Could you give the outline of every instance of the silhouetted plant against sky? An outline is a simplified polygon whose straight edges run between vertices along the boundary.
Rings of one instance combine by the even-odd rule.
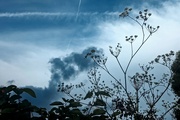
[[[176,54],[176,56],[175,60],[172,65],[172,67],[171,67],[173,72],[173,76],[172,80],[171,85],[173,92],[177,95],[177,99],[176,102],[177,106],[175,108],[173,112],[174,112],[174,116],[177,120],[180,119],[180,86],[179,88],[180,84],[180,52],[179,50]]]
[[[47,116],[47,114],[46,109],[42,108],[38,108],[38,107],[31,104],[31,102],[26,99],[25,100],[22,96],[22,93],[26,93],[35,98],[36,98],[36,94],[35,93],[32,89],[28,88],[18,88],[18,87],[14,85],[10,85],[6,87],[0,87],[0,119],[3,120],[21,120],[19,119],[26,120],[38,119],[45,120]],[[36,114],[33,114],[34,113]]]
[[[123,48],[119,42],[116,47],[109,46],[109,50],[111,54],[115,59],[122,73],[122,78],[118,78],[114,76],[108,67],[108,58],[104,54],[93,49],[86,54],[85,58],[92,59],[96,65],[88,73],[88,78],[91,85],[87,87],[82,83],[75,85],[66,85],[65,86],[63,82],[59,87],[59,91],[64,93],[69,96],[69,100],[74,100],[74,102],[77,102],[82,105],[81,109],[84,116],[89,116],[94,119],[97,117],[102,117],[105,119],[114,119],[112,120],[121,119],[133,119],[137,120],[144,119],[150,120],[163,119],[165,115],[171,111],[176,105],[162,98],[167,93],[172,91],[169,89],[171,82],[173,73],[171,69],[171,64],[172,66],[174,52],[172,51],[169,53],[162,55],[158,55],[154,60],[145,65],[138,64],[142,72],[137,72],[133,75],[127,75],[131,62],[142,47],[149,39],[159,28],[159,26],[155,27],[148,24],[148,20],[152,14],[146,8],[144,11],[140,11],[137,16],[134,17],[131,13],[132,9],[130,8],[126,8],[119,16],[123,18],[129,18],[136,23],[140,27],[142,35],[135,35],[125,36],[125,41],[130,42],[130,51],[131,55],[126,65],[122,65],[121,61],[119,57]],[[163,73],[162,78],[158,78],[153,71],[158,64],[162,66],[169,71],[167,73]],[[110,81],[101,80],[101,73],[99,68],[105,71],[113,80]],[[161,104],[165,109],[164,113],[160,113],[157,105]],[[134,44],[139,38],[141,42],[135,50]],[[130,82],[133,88],[131,89],[128,88],[127,82]],[[78,95],[76,92],[74,95],[75,90],[82,92]],[[142,38],[138,37],[142,36]]]

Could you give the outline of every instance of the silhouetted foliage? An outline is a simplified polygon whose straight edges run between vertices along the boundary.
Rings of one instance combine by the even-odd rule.
[[[40,118],[42,119],[44,118],[45,119],[42,114],[42,109],[32,105],[31,104],[27,99],[23,99],[21,95],[21,94],[25,92],[26,93],[35,98],[36,96],[33,90],[32,90],[28,88],[18,88],[18,87],[14,85],[11,85],[7,87],[1,87],[0,90],[0,120],[28,120],[33,119],[33,120],[38,118],[39,120]],[[37,117],[33,116],[33,113],[39,114],[40,116],[41,117]]]
[[[119,58],[121,51],[122,47],[120,43],[118,43],[114,50],[112,46],[108,47],[110,52],[117,62],[122,74],[123,78],[118,78],[112,74],[107,65],[108,58],[102,53],[97,52],[93,49],[89,51],[85,57],[93,60],[96,66],[88,72],[88,78],[91,85],[87,88],[84,83],[82,83],[75,85],[65,85],[63,82],[59,87],[59,91],[64,93],[70,98],[67,100],[80,103],[82,106],[80,111],[85,115],[91,116],[91,119],[96,116],[97,117],[102,117],[113,120],[119,119],[150,120],[164,119],[165,115],[171,111],[177,104],[171,103],[167,100],[162,98],[169,89],[172,79],[172,73],[171,66],[173,61],[172,58],[174,56],[174,52],[172,51],[169,53],[162,55],[158,55],[154,60],[145,65],[138,64],[142,72],[136,72],[133,76],[127,75],[130,65],[133,59],[142,47],[147,41],[159,28],[159,26],[153,27],[147,23],[148,19],[152,15],[146,8],[144,11],[140,11],[138,16],[132,17],[130,14],[132,10],[131,8],[125,8],[124,12],[122,12],[119,16],[124,18],[127,17],[129,18],[139,25],[142,31],[142,38],[141,43],[137,49],[133,47],[135,40],[138,39],[138,35],[125,36],[125,40],[130,43],[130,50],[131,56],[127,64],[124,68]],[[162,78],[157,78],[152,71],[154,70],[157,64],[161,65],[169,71],[167,73],[163,73]],[[100,70],[103,70],[113,79],[110,81],[101,80],[101,74]],[[163,113],[159,113],[159,109],[157,108],[157,104],[161,104],[165,108]],[[127,85],[127,81],[130,82],[134,89],[134,90],[129,89]],[[74,93],[74,91],[78,91],[79,88],[84,93]],[[143,100],[146,104],[142,107],[141,103]]]
[[[172,65],[172,70],[174,74],[173,75],[172,88],[175,94],[179,96],[180,96],[180,86],[179,88],[180,84],[180,52],[177,52],[176,54],[176,58]]]
[[[172,65],[173,76],[172,83],[172,88],[174,92],[178,97],[177,102],[176,100],[177,105],[175,109],[174,110],[175,118],[178,120],[180,119],[180,97],[179,99],[180,95],[180,51],[176,53],[176,58]]]

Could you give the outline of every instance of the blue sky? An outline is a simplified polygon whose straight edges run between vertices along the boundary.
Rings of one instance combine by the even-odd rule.
[[[59,69],[64,70],[65,68],[68,76],[70,74],[68,70],[71,70],[71,74],[68,80],[72,82],[88,79],[86,77],[86,69],[82,68],[85,66],[88,68],[81,58],[85,53],[89,47],[97,47],[97,49],[102,48],[108,57],[110,55],[108,49],[109,45],[115,46],[119,42],[123,45],[124,57],[123,62],[126,63],[126,50],[128,50],[128,46],[125,41],[124,36],[134,34],[138,34],[139,30],[135,24],[128,20],[120,19],[118,15],[126,7],[132,7],[136,11],[142,10],[148,8],[153,15],[150,19],[150,23],[155,26],[159,25],[160,27],[159,31],[153,35],[136,58],[134,64],[138,64],[140,60],[144,60],[145,63],[155,58],[158,54],[162,54],[170,51],[171,50],[178,51],[180,43],[180,33],[179,35],[180,27],[179,17],[180,15],[180,0],[153,0],[74,0],[56,0],[52,1],[48,0],[18,0],[14,1],[10,0],[0,0],[0,77],[0,85],[7,85],[9,81],[13,80],[18,86],[32,86],[40,91],[49,91],[49,93],[56,91],[57,90],[50,85],[56,85],[53,80],[52,67],[51,65],[59,65],[61,66],[71,64],[75,66],[81,66],[77,70],[71,66],[67,68],[60,67]],[[54,60],[60,60],[57,62],[50,63]],[[62,76],[66,73],[58,73]],[[55,95],[50,97],[56,99]],[[116,66],[113,63],[112,67]],[[56,84],[59,81],[55,81]]]
[[[52,0],[54,1],[46,0],[38,0],[40,1],[33,0],[29,1],[25,0],[26,1],[20,0],[15,1],[7,0],[2,0],[0,1],[1,5],[0,4],[1,9],[0,10],[3,12],[25,12],[23,11],[31,12],[35,12],[39,11],[44,12],[76,12],[78,4],[79,4],[79,0]],[[155,1],[157,0],[149,0],[151,1],[143,0],[121,0],[123,1],[115,0],[111,1],[107,0],[81,0],[81,11],[86,12],[98,12],[113,11],[117,11],[117,9],[121,9],[119,7],[130,5],[141,6],[142,2],[154,3],[158,4],[160,4]],[[164,0],[160,0],[159,0],[160,2]],[[165,0],[166,1],[168,0]]]

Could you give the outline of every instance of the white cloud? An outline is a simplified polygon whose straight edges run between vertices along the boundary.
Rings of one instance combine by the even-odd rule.
[[[5,45],[5,44],[3,45],[7,47],[7,50],[11,48],[11,47],[14,49],[15,53],[9,53],[14,50],[9,50],[11,51],[6,54],[10,54],[3,60],[2,58],[0,61],[0,67],[1,65],[0,72],[1,79],[0,84],[2,85],[6,85],[9,80],[14,80],[16,85],[20,86],[31,85],[40,87],[44,87],[48,85],[48,81],[50,80],[50,73],[49,68],[50,70],[50,64],[48,64],[49,60],[54,57],[56,57],[63,54],[63,52],[58,49],[53,49],[49,48],[47,49],[43,48],[39,48],[39,47],[27,44],[16,44],[9,42]],[[17,53],[17,57],[16,55]]]
[[[180,6],[180,2],[175,3],[171,4],[169,2],[165,3],[164,3],[163,7],[154,10],[153,7],[149,6],[149,11],[153,14],[149,19],[150,26],[151,25],[155,27],[159,25],[160,29],[151,37],[143,47],[139,54],[144,56],[144,58],[148,58],[148,60],[150,56],[154,57],[158,55],[159,54],[163,54],[170,51],[171,50],[177,51],[179,50],[180,40],[180,33],[179,35],[180,28],[180,24],[179,20],[180,12],[179,13],[178,9]],[[99,29],[101,33],[98,37],[99,40],[98,45],[100,45],[105,44],[103,45],[107,50],[109,45],[115,46],[117,42],[118,43],[119,42],[123,45],[122,52],[125,51],[127,56],[127,52],[126,52],[129,48],[127,47],[130,47],[126,41],[125,43],[125,36],[134,35],[139,34],[137,35],[141,35],[141,30],[139,26],[134,24],[127,19],[127,20],[127,22],[125,22],[126,20],[121,20],[122,19],[126,19],[127,18],[119,18],[121,19],[117,21],[113,22],[107,22],[101,23]],[[137,45],[142,40],[137,39],[134,43]],[[137,37],[141,39],[141,36]],[[135,11],[139,11],[137,10],[135,9]]]
[[[10,12],[6,12],[4,13],[0,13],[0,18],[23,18],[38,17],[52,18],[53,17],[54,19],[69,18],[74,18],[75,22],[77,19],[77,14],[78,16],[78,20],[79,18],[84,20],[85,20],[85,19],[90,17],[92,19],[94,17],[100,17],[98,18],[102,17],[100,18],[105,17],[111,17],[111,19],[114,15],[114,17],[119,13],[117,12],[106,12],[102,13],[96,12],[78,12],[78,15],[75,11],[74,13],[72,12],[18,12],[14,13]]]

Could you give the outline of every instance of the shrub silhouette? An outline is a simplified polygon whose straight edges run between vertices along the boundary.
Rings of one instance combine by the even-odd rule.
[[[144,11],[140,11],[138,15],[134,17],[131,14],[132,8],[126,8],[119,16],[123,18],[128,18],[138,24],[142,32],[142,38],[139,38],[137,34],[125,37],[125,40],[130,43],[130,50],[131,56],[127,64],[124,68],[119,58],[121,51],[122,47],[119,42],[115,48],[115,50],[111,45],[109,48],[110,53],[116,60],[121,72],[123,76],[122,78],[117,78],[109,69],[107,65],[108,58],[103,54],[105,53],[100,53],[93,49],[86,54],[85,58],[94,60],[95,66],[88,73],[88,78],[91,85],[87,88],[84,83],[82,83],[75,85],[65,85],[63,82],[59,87],[59,91],[65,93],[68,99],[66,100],[73,102],[73,103],[77,102],[81,107],[77,106],[73,107],[71,106],[71,110],[78,110],[82,114],[88,116],[92,119],[96,119],[93,117],[102,117],[105,119],[110,119],[114,120],[118,119],[151,120],[164,119],[165,115],[171,111],[177,104],[169,103],[169,101],[162,98],[169,89],[171,84],[173,72],[171,68],[171,65],[173,61],[174,52],[172,51],[166,54],[162,55],[158,55],[154,60],[150,61],[147,65],[138,64],[142,72],[137,72],[132,76],[128,75],[128,71],[130,67],[132,61],[136,55],[142,47],[149,39],[159,28],[159,26],[155,27],[148,24],[148,19],[152,14],[146,8]],[[161,78],[157,78],[152,71],[156,68],[153,67],[158,64],[162,66],[169,71],[163,74]],[[101,75],[100,70],[104,70],[112,79],[109,83],[105,80],[101,80]],[[160,103],[164,107],[166,111],[163,113],[159,113],[156,105]],[[137,39],[141,39],[141,43],[137,49],[133,48],[134,43]],[[74,94],[75,89],[80,89],[85,93]],[[130,82],[134,90],[128,88],[127,82]],[[142,109],[142,100],[146,103]],[[71,102],[67,105],[73,104]],[[63,102],[68,102],[63,100]],[[109,85],[110,82],[112,83]],[[65,103],[62,104],[66,105]]]
[[[39,118],[43,118],[43,115],[41,115],[42,111],[42,109],[32,105],[31,102],[26,99],[23,99],[21,95],[21,94],[25,92],[26,93],[33,97],[37,97],[36,96],[34,92],[34,91],[28,88],[18,88],[18,87],[14,85],[12,85],[5,87],[1,87],[0,90],[0,120],[29,120]],[[39,114],[42,117],[32,117],[33,113]]]

